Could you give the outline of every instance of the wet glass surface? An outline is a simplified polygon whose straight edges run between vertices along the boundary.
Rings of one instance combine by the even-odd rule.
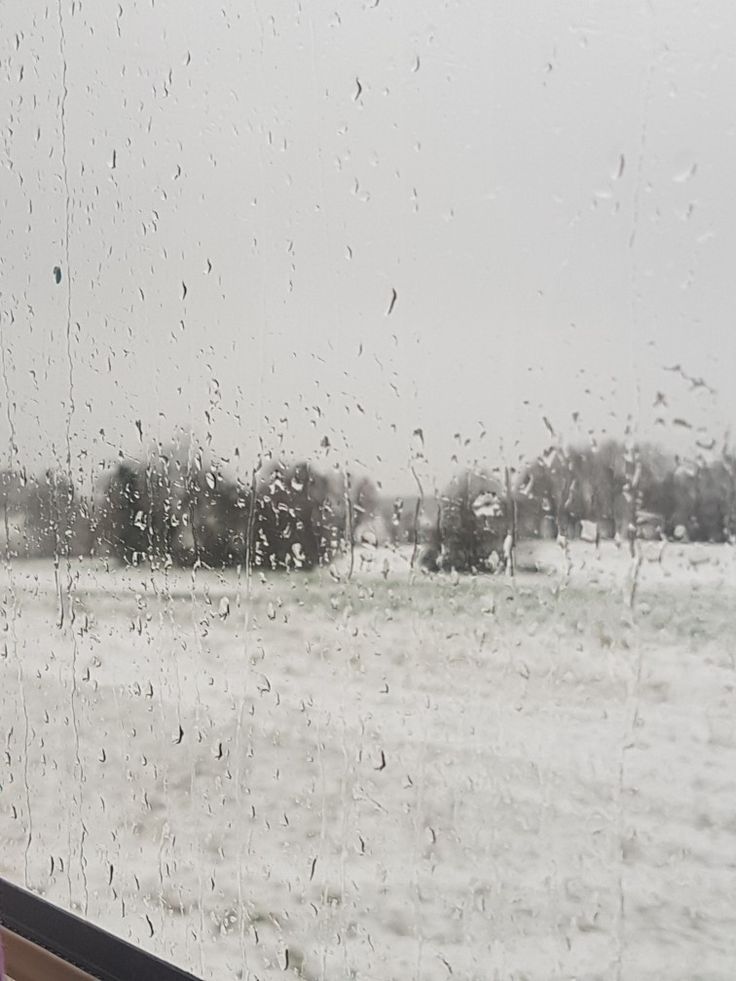
[[[736,965],[736,865],[733,613],[736,482],[731,186],[736,144],[731,108],[736,68],[729,46],[736,15],[726,3],[513,6],[404,1],[176,4],[171,1],[4,3],[0,12],[2,250],[0,260],[0,875],[205,978],[404,979],[732,979]]]

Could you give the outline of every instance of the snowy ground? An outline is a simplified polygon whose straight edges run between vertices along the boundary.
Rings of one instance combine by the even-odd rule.
[[[405,556],[362,563],[349,583],[321,574],[255,578],[250,589],[233,574],[146,574],[81,563],[61,571],[63,625],[51,565],[18,563],[1,574],[0,709],[0,873],[205,977],[345,979],[535,979],[731,979],[736,976],[736,557],[729,547],[647,546],[631,608],[631,563],[624,549],[576,545],[567,557],[553,542],[522,549],[518,579],[410,576]]]

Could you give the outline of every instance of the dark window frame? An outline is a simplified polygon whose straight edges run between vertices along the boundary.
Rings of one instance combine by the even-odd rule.
[[[25,950],[32,954],[30,944],[99,981],[199,981],[195,976],[111,934],[88,921],[62,909],[0,877],[0,926],[8,933],[26,942],[17,944],[18,956]],[[6,962],[6,971],[13,977],[12,965]]]

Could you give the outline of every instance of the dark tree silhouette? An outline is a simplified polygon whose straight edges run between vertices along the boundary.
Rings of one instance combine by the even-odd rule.
[[[491,568],[491,557],[494,552],[500,555],[510,519],[506,512],[505,492],[501,483],[485,472],[475,472],[466,470],[454,476],[440,497],[439,505],[440,509],[438,526],[440,549],[436,562],[439,567],[459,571],[479,571]]]
[[[289,465],[280,462],[272,465],[261,478],[257,491],[254,553],[256,566],[285,569],[293,568],[310,569],[331,559],[343,546],[346,540],[346,503],[342,477],[329,477],[318,472],[307,461]]]

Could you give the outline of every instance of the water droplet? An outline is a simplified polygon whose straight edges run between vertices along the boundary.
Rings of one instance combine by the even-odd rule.
[[[685,169],[678,171],[673,177],[673,182],[678,183],[686,183],[696,176],[698,166],[697,162],[693,162],[690,166]]]

